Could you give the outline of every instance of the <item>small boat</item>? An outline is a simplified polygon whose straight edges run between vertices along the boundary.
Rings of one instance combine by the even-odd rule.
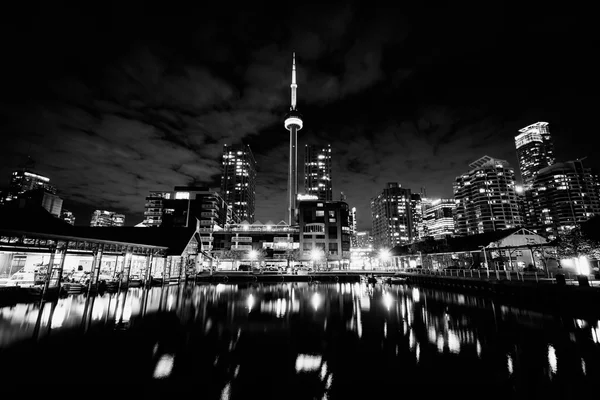
[[[392,277],[394,278],[390,278],[389,283],[392,284],[404,284],[408,283],[408,279],[404,277]]]
[[[372,284],[378,283],[378,282],[377,278],[373,275],[372,276],[367,278],[367,283]]]
[[[79,294],[85,292],[87,289],[87,285],[80,283],[78,283],[66,282],[62,284],[62,289],[64,293],[69,294]]]

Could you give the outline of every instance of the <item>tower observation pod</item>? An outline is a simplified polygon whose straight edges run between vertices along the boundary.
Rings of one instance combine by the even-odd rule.
[[[291,226],[296,224],[297,208],[298,179],[297,164],[297,133],[303,127],[303,123],[301,115],[297,110],[296,105],[296,93],[297,89],[296,74],[295,53],[293,53],[292,77],[291,90],[291,103],[290,110],[287,114],[284,123],[285,128],[290,132],[289,161],[288,178],[288,222]]]

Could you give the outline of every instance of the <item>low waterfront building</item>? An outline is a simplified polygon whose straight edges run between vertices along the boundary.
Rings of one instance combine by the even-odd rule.
[[[57,284],[59,277],[77,271],[90,274],[93,280],[103,275],[111,278],[118,274],[122,274],[125,284],[130,275],[138,275],[142,278],[156,277],[179,280],[211,264],[211,256],[201,247],[198,227],[180,228],[139,229],[134,227],[83,227],[73,226],[60,219],[54,217],[41,207],[24,209],[0,209],[0,276],[7,277],[19,271],[47,275],[49,268],[53,270],[53,284]]]
[[[478,269],[523,271],[524,268],[537,269],[545,271],[554,270],[559,266],[556,256],[555,246],[545,238],[529,230],[522,228],[512,228],[463,237],[448,237],[438,240],[428,240],[408,245],[394,247],[391,252],[393,266],[398,269],[419,268],[430,270],[457,269]]]
[[[276,224],[271,221],[264,223],[257,221],[251,223],[245,221],[238,224],[227,224],[224,228],[209,232],[200,232],[202,243],[209,241],[214,244],[211,249],[211,253],[218,262],[218,268],[224,270],[237,270],[241,264],[256,266],[272,266],[279,268],[293,267],[302,264],[298,261],[299,237],[299,230],[297,226],[290,226],[284,220]]]
[[[312,263],[315,267],[324,268],[347,268],[350,263],[350,253],[351,231],[349,224],[349,209],[348,204],[342,201],[328,201],[301,201],[298,206],[299,214],[300,244],[300,250],[299,259],[305,263]]]

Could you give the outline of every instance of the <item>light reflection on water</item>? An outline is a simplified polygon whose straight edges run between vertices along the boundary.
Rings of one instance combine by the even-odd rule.
[[[247,398],[253,379],[271,375],[268,384],[295,388],[295,398],[348,398],[354,394],[350,388],[358,380],[383,383],[401,375],[408,383],[432,379],[438,383],[451,383],[466,376],[479,382],[498,384],[513,392],[523,390],[533,381],[547,385],[550,396],[552,385],[580,385],[600,373],[600,321],[568,318],[527,311],[495,303],[485,298],[415,287],[341,283],[329,284],[282,283],[278,284],[172,286],[147,290],[136,288],[118,294],[106,294],[88,299],[83,295],[75,295],[45,304],[41,315],[39,304],[21,304],[0,308],[0,348],[7,348],[20,341],[54,336],[76,329],[86,332],[98,328],[129,330],[152,315],[172,315],[177,317],[167,332],[184,332],[184,337],[170,342],[163,337],[154,339],[147,351],[153,364],[143,370],[151,371],[147,378],[165,381],[175,376],[212,376],[206,398]],[[168,329],[166,324],[155,329]]]

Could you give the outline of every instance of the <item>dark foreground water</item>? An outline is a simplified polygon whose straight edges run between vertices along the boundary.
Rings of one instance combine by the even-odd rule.
[[[379,285],[284,283],[280,284],[172,286],[96,297],[72,296],[46,305],[41,315],[36,304],[0,308],[0,380],[2,393],[22,392],[38,386],[46,395],[75,396],[86,394],[109,395],[127,393],[156,397],[187,393],[199,399],[368,399],[443,396],[453,398],[596,398],[600,379],[600,325],[598,320],[580,320],[558,315],[547,315],[507,307],[487,299],[416,287]],[[89,385],[93,391],[78,392],[78,385]]]

